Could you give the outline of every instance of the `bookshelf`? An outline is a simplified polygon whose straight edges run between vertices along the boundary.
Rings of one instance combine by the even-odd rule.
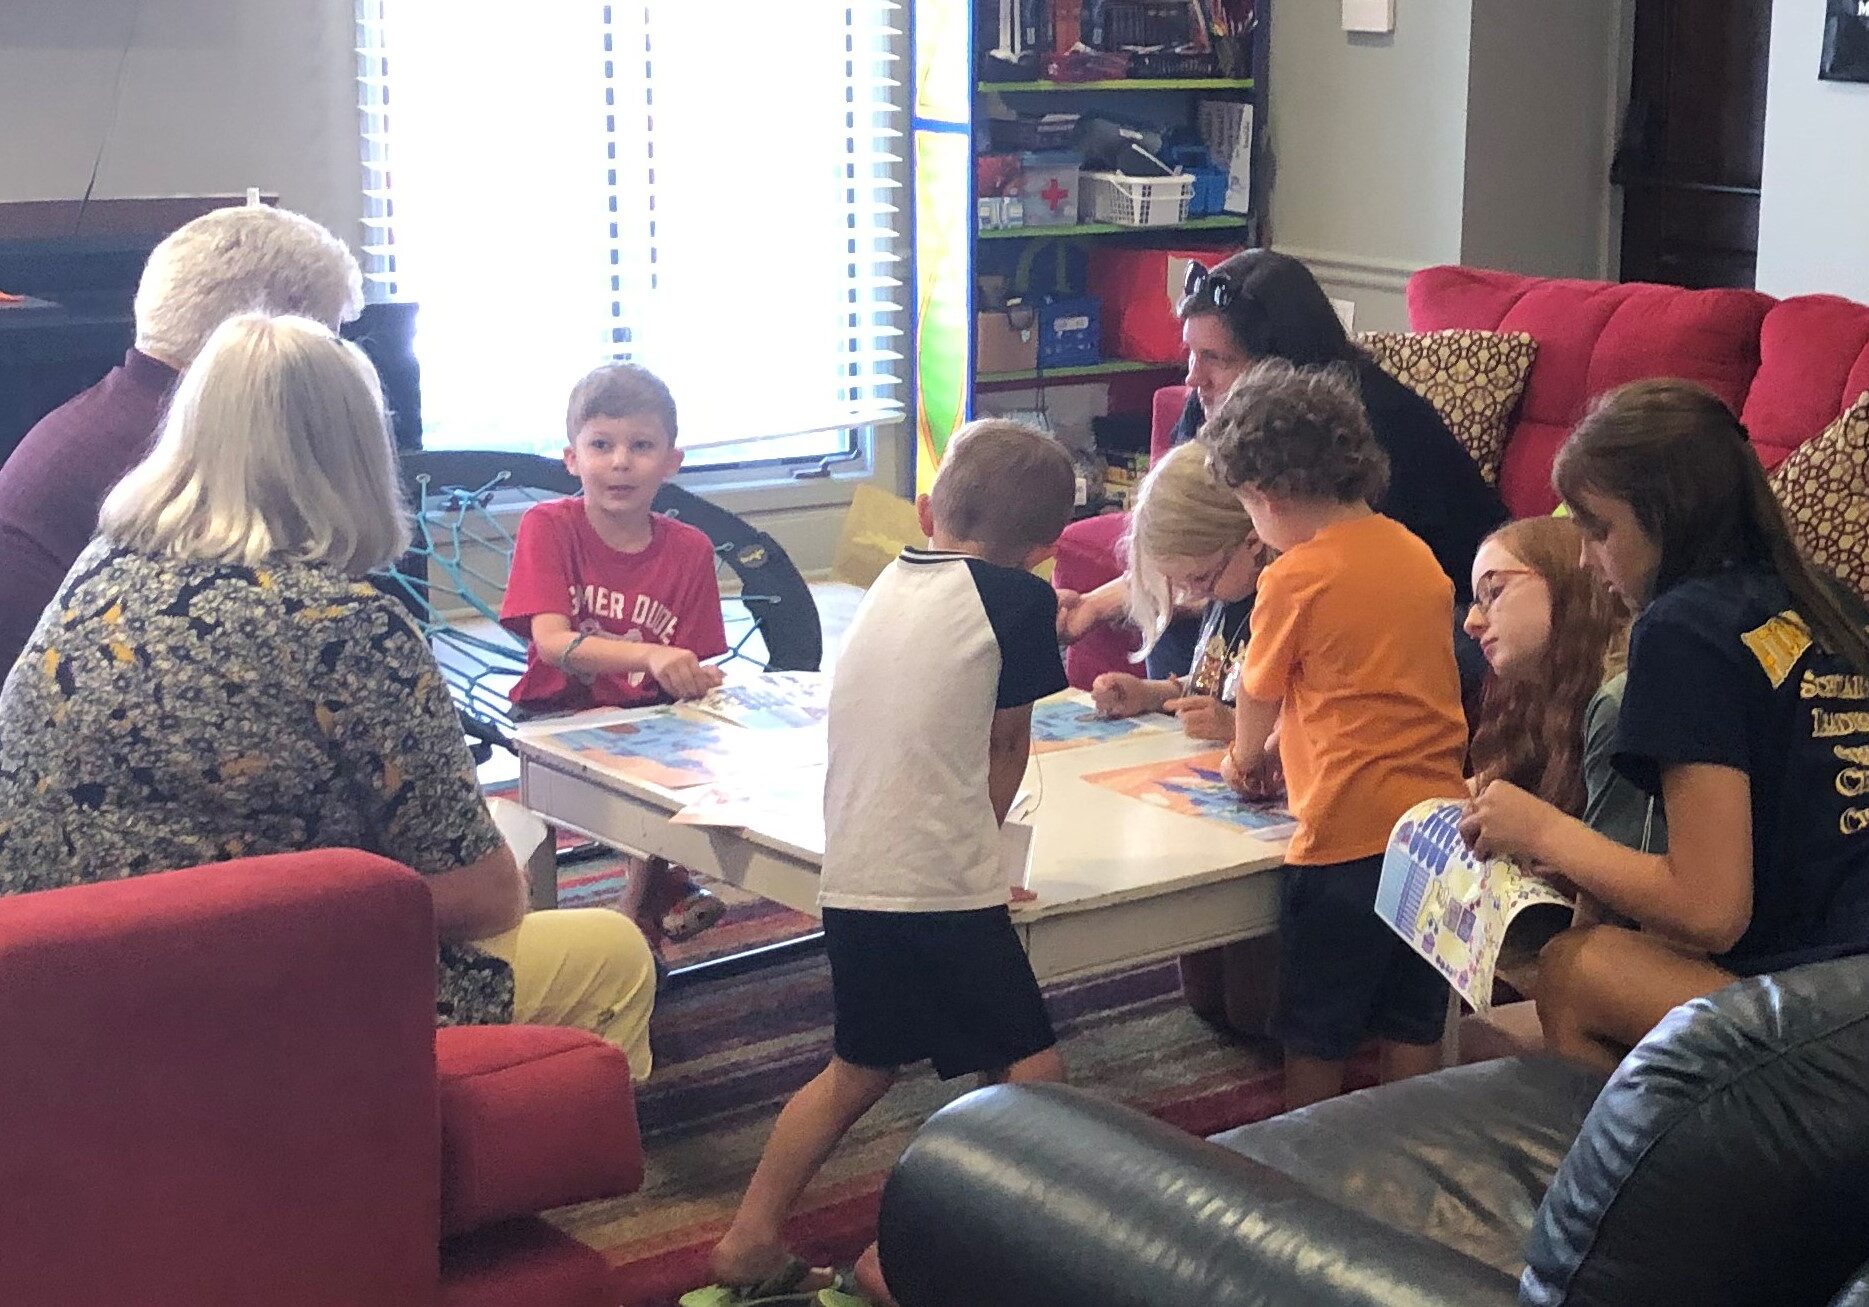
[[[1250,91],[1254,89],[1254,78],[1133,78],[1080,82],[1031,81],[1017,82],[978,82],[978,93],[1052,93],[1126,91],[1130,92],[1159,91],[1179,92],[1209,90]]]
[[[986,44],[992,44],[999,0],[919,0],[911,7],[914,99],[911,132],[915,194],[913,362],[916,380],[916,484],[925,491],[951,433],[982,410],[1062,405],[1077,413],[1106,403],[1111,411],[1145,417],[1149,392],[1177,378],[1181,364],[1111,357],[1085,365],[981,371],[976,364],[979,278],[1007,277],[1036,242],[1067,241],[1079,262],[1091,250],[1147,248],[1223,252],[1257,243],[1263,228],[1266,171],[1261,157],[1266,118],[1267,52],[1271,0],[1255,0],[1247,57],[1228,71],[1250,71],[1251,76],[1146,76],[1088,81],[1060,81],[1038,76],[1016,80],[982,80]],[[1252,104],[1254,120],[1252,211],[1211,213],[1173,224],[1142,227],[1097,221],[981,230],[974,154],[985,149],[986,121],[1008,114],[1101,113],[1120,122],[1193,132],[1205,98]],[[1041,73],[1050,56],[1040,55],[1029,66]],[[976,401],[991,395],[987,409]]]

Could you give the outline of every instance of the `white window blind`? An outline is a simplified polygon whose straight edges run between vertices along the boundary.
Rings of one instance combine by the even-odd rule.
[[[425,443],[434,448],[509,448],[554,452],[562,446],[564,403],[573,380],[605,359],[626,358],[654,369],[674,390],[691,465],[830,456],[850,448],[855,430],[900,417],[899,145],[905,98],[896,69],[900,37],[894,0],[774,5],[770,0],[661,0],[632,4],[359,0],[357,21],[366,203],[366,273],[373,296],[417,301]]]

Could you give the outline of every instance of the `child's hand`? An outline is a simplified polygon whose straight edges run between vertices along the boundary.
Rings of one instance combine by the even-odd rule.
[[[1076,591],[1060,588],[1056,593],[1058,606],[1057,627],[1057,637],[1061,643],[1070,644],[1081,639],[1103,621],[1102,617],[1095,604],[1088,601],[1086,596]]]
[[[1502,857],[1536,860],[1550,818],[1557,810],[1509,781],[1493,780],[1480,789],[1468,804],[1458,830],[1478,859]]]
[[[1135,716],[1151,710],[1153,705],[1144,680],[1136,675],[1120,672],[1106,672],[1096,677],[1091,688],[1093,704],[1100,715],[1111,718],[1122,718]]]
[[[1259,765],[1246,777],[1242,797],[1251,802],[1269,802],[1282,798],[1285,793],[1285,783],[1280,756],[1275,748],[1269,748],[1261,757]]]
[[[1235,721],[1233,711],[1214,696],[1197,695],[1169,699],[1163,706],[1163,710],[1176,715],[1186,735],[1191,739],[1215,741],[1227,741],[1233,738]]]
[[[1024,887],[1015,886],[1010,889],[1011,903],[1022,903],[1035,901],[1038,897],[1036,892]]]
[[[646,657],[647,670],[665,692],[677,699],[691,699],[700,697],[722,684],[725,675],[718,668],[701,664],[694,652],[674,646],[654,646]]]

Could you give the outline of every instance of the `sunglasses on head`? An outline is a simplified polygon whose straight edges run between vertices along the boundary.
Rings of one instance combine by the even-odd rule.
[[[1215,309],[1224,312],[1234,303],[1246,297],[1246,293],[1237,285],[1225,277],[1217,274],[1198,262],[1190,260],[1184,280],[1184,296],[1192,298],[1204,292]]]

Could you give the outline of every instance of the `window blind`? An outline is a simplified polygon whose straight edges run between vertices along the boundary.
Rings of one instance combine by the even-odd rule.
[[[432,447],[556,449],[563,443],[563,402],[575,378],[604,359],[630,359],[654,369],[674,390],[691,464],[827,456],[849,448],[855,429],[896,419],[903,288],[897,258],[902,182],[899,6],[892,0],[774,6],[767,0],[513,6],[478,0],[442,6],[422,0],[358,0],[357,22],[368,282],[373,296],[416,300],[426,442]]]

